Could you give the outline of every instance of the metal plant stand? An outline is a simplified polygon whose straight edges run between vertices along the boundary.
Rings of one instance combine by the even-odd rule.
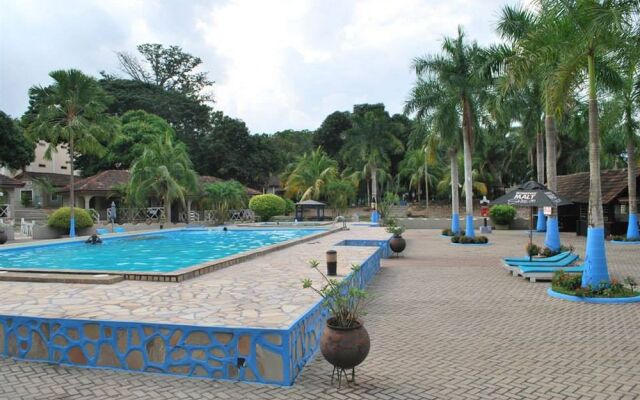
[[[334,366],[331,379],[331,383],[333,386],[334,379],[337,371],[338,390],[341,386],[342,380],[343,375],[345,380],[348,386],[352,385],[350,384],[356,385],[355,378],[355,368],[352,368],[350,374],[352,379],[349,379],[349,373],[346,369]]]

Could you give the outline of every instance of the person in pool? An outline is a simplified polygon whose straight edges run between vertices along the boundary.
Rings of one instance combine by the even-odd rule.
[[[102,242],[102,239],[96,234],[92,234],[85,242],[85,243],[94,245],[103,243]]]

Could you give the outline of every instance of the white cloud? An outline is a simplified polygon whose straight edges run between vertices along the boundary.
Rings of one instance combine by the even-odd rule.
[[[78,67],[95,76],[100,70],[115,72],[117,67],[114,51],[134,52],[137,44],[148,42],[180,45],[187,51],[204,59],[204,68],[216,82],[214,90],[217,108],[232,116],[245,120],[252,132],[269,132],[285,129],[315,129],[326,115],[336,110],[348,110],[357,102],[384,102],[391,112],[400,112],[414,78],[409,68],[411,58],[438,50],[443,35],[454,35],[458,25],[464,25],[470,37],[484,43],[494,40],[493,25],[500,7],[508,0],[479,1],[471,0],[368,0],[364,1],[316,0],[233,0],[180,2],[152,0],[81,1],[69,0],[58,2],[26,1],[4,3],[0,15],[0,108],[18,117],[27,107],[27,90],[31,85],[48,82],[47,73],[56,68]]]

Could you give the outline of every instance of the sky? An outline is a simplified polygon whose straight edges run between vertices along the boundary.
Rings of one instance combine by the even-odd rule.
[[[415,78],[411,65],[412,58],[438,52],[444,36],[455,36],[458,25],[462,25],[468,37],[483,45],[497,41],[495,26],[501,8],[506,4],[518,4],[513,0],[210,0],[99,0],[39,0],[0,0],[0,110],[18,118],[27,108],[29,86],[50,84],[49,71],[76,68],[97,77],[101,71],[121,75],[115,52],[136,53],[136,44],[157,43],[182,46],[183,50],[203,59],[202,68],[215,83],[212,90],[215,100],[213,107],[232,117],[244,120],[252,133],[268,133],[288,129],[316,129],[327,115],[337,110],[351,110],[354,104],[383,102],[391,113],[401,112]]]

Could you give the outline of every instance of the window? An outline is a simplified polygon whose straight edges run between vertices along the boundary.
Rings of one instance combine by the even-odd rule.
[[[66,170],[67,168],[67,166],[60,166],[61,169]]]
[[[53,202],[57,202],[59,198],[58,194],[56,193],[52,193],[50,199]]]
[[[47,167],[46,166],[45,164],[38,164],[38,167],[43,168]]]

